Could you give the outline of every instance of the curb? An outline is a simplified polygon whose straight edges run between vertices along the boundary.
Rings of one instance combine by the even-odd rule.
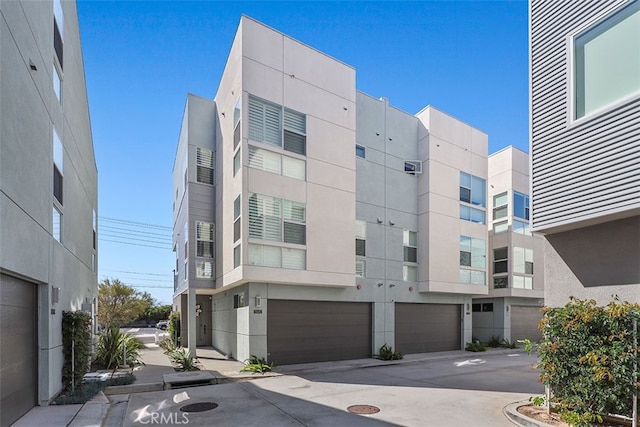
[[[517,408],[521,406],[526,405],[530,403],[527,399],[523,401],[515,402],[508,405],[503,408],[503,414],[513,423],[519,426],[524,427],[548,427],[551,425],[544,423],[542,423],[526,416],[517,411]]]
[[[68,427],[100,427],[104,420],[111,405],[103,392],[99,392],[93,399],[82,405],[82,407],[68,425]]]
[[[104,394],[107,395],[125,394],[146,392],[159,391],[163,390],[163,382],[156,382],[154,383],[143,383],[137,384],[135,383],[127,385],[111,386],[104,388]]]

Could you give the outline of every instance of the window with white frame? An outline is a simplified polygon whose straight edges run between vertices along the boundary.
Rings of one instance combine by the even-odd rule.
[[[530,215],[529,196],[525,194],[517,192],[514,192],[514,211],[513,216],[519,218],[527,220],[530,220]]]
[[[249,198],[249,202],[248,206],[249,212],[249,237],[304,245],[306,244],[306,208],[304,203],[297,202],[253,193]]]
[[[494,222],[493,225],[493,230],[494,234],[498,234],[503,233],[508,231],[508,221],[504,221]]]
[[[485,240],[464,236],[460,236],[460,282],[465,284],[486,285],[485,272],[486,274],[486,247]]]
[[[196,178],[197,182],[206,184],[213,185],[214,181],[214,160],[213,151],[199,147],[196,147],[196,159],[197,169]]]
[[[493,279],[493,285],[494,289],[497,289],[508,288],[508,275],[503,275],[505,276],[494,276]]]
[[[508,247],[503,247],[501,248],[497,248],[493,250],[494,257],[493,264],[493,274],[505,273],[509,272],[508,271]]]
[[[640,26],[640,2],[633,1],[573,37],[573,49],[574,119],[578,119],[640,93],[640,38],[637,33]]]
[[[514,275],[513,278],[513,288],[524,289],[533,289],[533,277],[529,276],[524,276]]]
[[[482,178],[460,171],[460,189],[459,193],[460,201],[478,206],[485,207],[486,205],[486,181]]]
[[[485,215],[486,217],[485,211],[468,206],[464,205],[460,205],[460,219],[476,223],[485,224],[486,220]]]
[[[238,241],[241,236],[241,195],[238,195],[234,201],[234,226],[233,231],[234,229],[234,242]]]
[[[506,218],[508,214],[508,196],[507,192],[504,192],[493,196],[493,220],[497,220],[499,219]]]
[[[205,222],[196,221],[196,235],[197,249],[196,256],[203,258],[213,258],[214,250],[214,224]]]
[[[235,177],[237,173],[240,169],[241,163],[241,150],[238,150],[234,156],[233,161],[233,176]]]
[[[287,151],[302,155],[306,155],[306,117],[305,115],[269,102],[251,96],[249,97],[248,120],[248,125],[249,139],[282,148]]]
[[[199,278],[209,279],[213,277],[213,262],[207,261],[196,260],[196,277]]]
[[[301,180],[306,180],[306,161],[301,159],[296,158],[249,145],[248,167],[257,169]]]
[[[233,255],[234,257],[234,268],[236,268],[240,266],[241,262],[241,244],[238,244],[238,245],[234,247]]]
[[[519,247],[513,247],[513,269],[514,273],[527,274],[533,275],[533,250]]]
[[[249,265],[269,267],[289,269],[295,269],[302,270],[306,269],[306,250],[293,248],[287,248],[276,246],[256,244],[249,244],[249,250],[248,255],[249,261]]]
[[[58,242],[62,242],[62,214],[54,204],[52,211],[52,235]]]
[[[417,277],[418,270],[417,266],[413,265],[403,265],[403,281],[414,281],[414,282],[418,280]]]

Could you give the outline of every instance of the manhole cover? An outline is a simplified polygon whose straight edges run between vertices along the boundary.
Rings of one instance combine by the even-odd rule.
[[[180,407],[180,411],[185,412],[202,412],[214,409],[218,407],[218,404],[213,402],[200,402],[196,403],[190,404]]]
[[[378,413],[380,410],[378,407],[370,405],[352,405],[347,408],[348,411],[355,414],[365,415]]]

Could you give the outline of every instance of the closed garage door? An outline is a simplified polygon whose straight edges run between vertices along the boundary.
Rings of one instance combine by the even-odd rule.
[[[0,276],[0,341],[0,425],[7,426],[23,415],[36,404],[37,390],[37,358],[36,335],[36,285],[3,275]]]
[[[452,304],[429,304],[395,303],[395,334],[396,350],[403,353],[419,353],[454,350],[461,350],[461,306]]]
[[[511,305],[511,341],[514,342],[520,339],[529,339],[533,341],[539,341],[542,336],[541,332],[537,326],[542,317],[542,313],[539,307],[521,306]]]
[[[269,300],[267,320],[267,350],[269,354],[268,360],[281,365],[299,363],[366,358],[371,356],[371,303],[274,300]]]

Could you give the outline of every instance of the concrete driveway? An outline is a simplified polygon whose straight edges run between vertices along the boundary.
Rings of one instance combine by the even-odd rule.
[[[442,359],[423,360],[406,363],[332,371],[330,363],[324,364],[323,372],[304,373],[210,386],[130,395],[124,426],[157,425],[220,426],[341,426],[345,425],[460,426],[512,426],[501,411],[508,404],[544,392],[537,380],[537,373],[530,367],[536,360],[518,349],[507,353],[477,353],[459,352]],[[181,408],[188,404],[213,401],[218,407],[202,412],[182,412]],[[350,405],[374,405],[380,412],[370,415],[353,415],[346,410]]]

